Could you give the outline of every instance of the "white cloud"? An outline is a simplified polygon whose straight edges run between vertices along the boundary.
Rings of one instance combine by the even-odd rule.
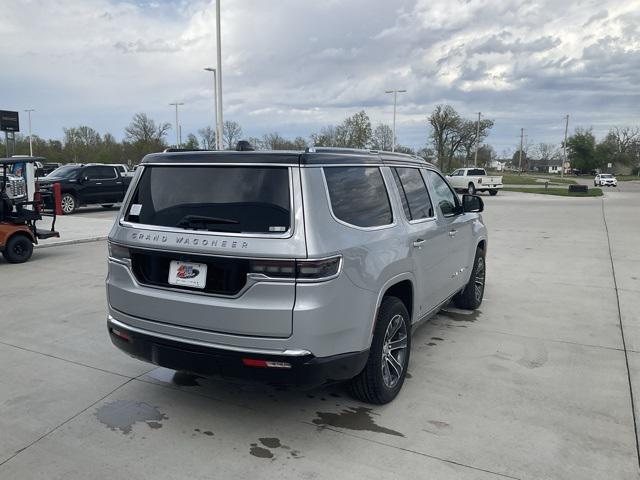
[[[640,102],[637,83],[640,73],[640,1],[624,0],[558,2],[549,0],[336,0],[320,2],[246,0],[223,2],[223,79],[225,116],[239,121],[250,136],[276,130],[283,134],[307,136],[325,123],[336,122],[364,107],[375,122],[390,121],[390,97],[383,90],[395,87],[409,90],[400,98],[398,134],[401,142],[417,147],[426,141],[426,117],[436,103],[451,102],[466,116],[481,110],[497,121],[491,140],[499,151],[514,144],[521,125],[528,129],[531,141],[558,141],[565,112],[582,125],[594,124],[600,132],[615,124],[637,123],[637,106]],[[63,126],[87,124],[119,136],[135,111],[145,111],[162,121],[172,121],[171,101],[182,100],[183,132],[194,131],[212,118],[212,78],[202,67],[215,65],[215,7],[211,2],[158,1],[138,3],[112,0],[33,0],[8,4],[0,18],[0,42],[11,47],[3,52],[3,73],[0,80],[4,109],[37,108],[33,127],[44,136],[60,136]]]

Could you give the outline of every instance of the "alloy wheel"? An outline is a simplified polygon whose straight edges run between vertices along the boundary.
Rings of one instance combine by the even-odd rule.
[[[61,206],[63,213],[68,214],[72,213],[74,211],[75,203],[74,199],[70,196],[69,195],[65,195],[61,200]]]
[[[404,318],[398,314],[392,318],[387,327],[384,339],[382,354],[382,375],[385,385],[389,388],[394,388],[402,378],[404,368],[408,345],[407,327]]]
[[[480,256],[477,259],[476,269],[474,281],[474,290],[476,301],[479,302],[482,300],[485,283],[485,264],[484,257]]]

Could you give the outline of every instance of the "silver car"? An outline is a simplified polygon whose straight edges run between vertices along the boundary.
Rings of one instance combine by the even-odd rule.
[[[108,302],[108,330],[114,345],[133,356],[167,368],[209,375],[259,378],[270,382],[313,385],[349,380],[355,397],[370,403],[387,403],[397,395],[405,379],[411,348],[411,331],[452,299],[460,308],[475,309],[480,305],[484,293],[487,234],[480,213],[484,205],[478,196],[464,195],[461,201],[436,167],[415,156],[364,150],[312,148],[304,152],[250,151],[200,152],[175,152],[146,155],[138,169],[109,237],[107,290]]]

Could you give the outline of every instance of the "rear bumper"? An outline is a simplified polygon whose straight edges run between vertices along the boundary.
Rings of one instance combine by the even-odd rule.
[[[218,375],[225,377],[242,378],[282,384],[313,386],[331,382],[351,379],[361,372],[368,360],[368,350],[324,357],[315,357],[312,353],[301,350],[276,351],[229,349],[223,346],[209,345],[203,342],[193,342],[162,336],[129,326],[109,316],[107,322],[108,332],[114,345],[131,356],[156,365],[176,370],[185,371],[209,376]],[[281,365],[288,364],[289,368],[267,368],[246,366],[242,359],[263,360]]]

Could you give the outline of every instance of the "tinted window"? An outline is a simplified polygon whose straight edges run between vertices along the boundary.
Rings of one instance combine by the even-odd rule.
[[[382,175],[379,168],[375,167],[325,167],[324,171],[333,212],[337,218],[349,224],[361,227],[371,227],[392,224],[392,214],[388,196]]]
[[[50,173],[47,177],[56,178],[73,178],[77,177],[79,170],[80,172],[80,167],[76,166],[62,166],[57,168]]]
[[[431,187],[432,194],[435,202],[440,208],[443,215],[450,215],[454,213],[454,209],[457,204],[457,197],[442,177],[434,171],[428,170],[427,173]]]
[[[89,167],[84,170],[83,175],[87,177],[91,180],[106,179],[111,179],[116,178],[116,173],[114,167],[93,166],[95,167]]]
[[[234,167],[212,166],[153,166],[145,168],[127,210],[127,220],[145,224],[199,230],[242,233],[282,233],[290,229],[290,206],[289,173],[287,167]]]
[[[470,176],[481,176],[486,175],[486,171],[483,169],[469,169],[467,175]]]
[[[393,171],[402,198],[403,208],[408,219],[413,220],[432,217],[433,211],[431,201],[423,178],[419,170],[414,168],[394,168]]]

